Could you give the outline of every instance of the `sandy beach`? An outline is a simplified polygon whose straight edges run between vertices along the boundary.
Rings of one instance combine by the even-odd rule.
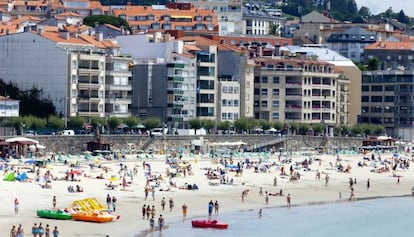
[[[371,153],[367,153],[364,160],[364,154],[346,155],[339,155],[339,162],[336,155],[312,155],[312,164],[302,167],[303,161],[309,157],[298,155],[285,157],[274,154],[267,158],[255,155],[246,155],[242,158],[233,158],[233,164],[244,162],[247,156],[253,162],[263,161],[256,172],[254,163],[247,169],[245,165],[241,175],[228,170],[225,176],[229,181],[233,178],[233,184],[220,184],[220,179],[206,179],[207,168],[216,169],[225,168],[216,160],[198,156],[185,156],[181,159],[191,166],[192,173],[180,174],[170,180],[178,186],[172,188],[165,171],[170,167],[165,161],[165,156],[157,156],[142,160],[133,155],[128,156],[121,163],[127,166],[128,173],[133,173],[132,168],[137,167],[137,176],[126,176],[126,180],[131,183],[124,190],[121,185],[113,190],[106,187],[111,177],[115,176],[121,179],[111,182],[118,184],[122,183],[122,175],[119,171],[121,166],[119,161],[80,161],[82,174],[74,176],[81,181],[64,181],[66,171],[72,168],[62,163],[53,163],[47,168],[40,168],[41,177],[48,169],[58,180],[51,181],[52,189],[42,188],[41,183],[35,181],[35,173],[27,172],[29,166],[20,163],[14,167],[15,171],[19,167],[19,172],[26,172],[30,179],[25,182],[1,180],[0,188],[2,204],[0,208],[0,228],[1,236],[8,236],[12,225],[22,224],[26,236],[32,236],[31,229],[34,223],[59,227],[60,236],[100,236],[121,237],[142,235],[149,227],[149,221],[142,219],[141,210],[143,205],[155,205],[157,219],[160,214],[164,216],[167,226],[183,220],[181,207],[185,203],[188,207],[187,219],[198,217],[208,218],[207,208],[209,200],[218,201],[220,205],[219,213],[283,206],[287,205],[286,196],[290,193],[292,206],[342,201],[348,201],[351,194],[349,179],[356,179],[357,183],[353,185],[356,200],[370,198],[411,195],[414,178],[412,167],[402,168],[399,164],[394,172],[391,164],[387,164],[389,172],[372,172],[383,170],[387,161],[396,160],[391,153],[381,154],[381,159],[375,154],[376,161],[371,161]],[[120,215],[120,219],[113,222],[100,224],[70,220],[59,220],[43,219],[36,216],[36,209],[52,209],[52,197],[57,196],[57,208],[67,208],[76,200],[95,197],[105,204],[107,194],[117,197],[117,208],[116,213]],[[143,166],[143,161],[150,165],[152,174],[163,178],[155,189],[155,202],[150,191],[146,201],[144,191],[147,181],[145,174],[148,170],[148,165]],[[68,193],[68,185],[81,185],[83,192]],[[292,181],[289,177],[291,164],[295,172],[299,172],[301,179]],[[282,188],[283,196],[269,196],[269,204],[265,203],[265,192],[278,193]],[[19,212],[15,215],[13,206],[15,197],[19,199],[20,205]],[[179,189],[187,184],[197,184],[198,190]],[[164,196],[167,201],[166,209],[161,211],[161,200]],[[350,168],[348,172],[338,172],[337,165]],[[171,197],[174,201],[174,208],[170,212],[168,201]],[[242,203],[241,192],[250,190]],[[99,165],[109,168],[107,172],[95,166]],[[365,162],[366,166],[358,167],[358,162]],[[321,172],[320,180],[316,179],[317,171]],[[410,163],[411,156],[405,159],[405,164]],[[96,179],[100,174],[104,174],[104,179]],[[281,175],[282,165],[285,171],[286,175]],[[277,186],[273,186],[275,176],[277,180]],[[259,195],[260,186],[263,191],[263,196]],[[91,170],[90,163],[94,163],[95,167]],[[367,188],[368,178],[371,186]],[[326,185],[326,174],[328,174],[328,181]],[[150,182],[151,187],[157,182]],[[4,176],[4,168],[0,175]],[[213,218],[220,219],[220,215]],[[290,162],[284,164],[283,160]]]

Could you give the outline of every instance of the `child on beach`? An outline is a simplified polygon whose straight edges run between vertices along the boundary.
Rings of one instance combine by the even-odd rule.
[[[19,200],[16,198],[15,197],[14,204],[14,208],[15,214],[18,214],[19,208]]]

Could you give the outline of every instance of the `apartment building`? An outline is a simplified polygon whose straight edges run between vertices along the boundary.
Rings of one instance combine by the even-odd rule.
[[[0,76],[6,83],[11,82],[17,85],[21,90],[27,90],[36,87],[42,90],[45,97],[51,100],[59,114],[63,114],[65,118],[79,116],[87,118],[95,116],[102,117],[106,115],[105,108],[123,108],[118,110],[120,114],[115,113],[116,109],[110,112],[115,116],[125,116],[126,111],[124,109],[128,104],[128,100],[124,100],[119,97],[123,90],[122,96],[127,96],[125,92],[128,88],[117,88],[118,84],[125,84],[125,77],[129,76],[127,66],[118,66],[122,64],[128,65],[128,61],[119,54],[119,46],[109,41],[102,40],[102,35],[98,34],[94,36],[73,34],[66,32],[44,31],[40,28],[38,32],[25,32],[17,34],[0,36],[0,47],[4,49],[0,51]],[[107,74],[106,67],[110,68],[108,75],[112,86],[107,86],[105,79]],[[108,95],[116,95],[119,100],[106,101]]]
[[[350,59],[346,58],[334,51],[327,48],[321,47],[318,45],[308,45],[307,47],[291,46],[284,46],[280,48],[280,54],[284,56],[304,58],[310,59],[322,62],[326,62],[335,65],[335,70],[340,71],[343,76],[349,80],[349,86],[338,89],[342,92],[347,94],[346,99],[343,103],[341,110],[346,109],[345,112],[347,117],[344,121],[344,124],[356,125],[361,114],[361,102],[360,98],[361,94],[361,71]]]
[[[388,70],[366,71],[363,72],[362,83],[362,95],[361,99],[362,103],[361,112],[361,122],[382,125],[386,128],[386,134],[395,137],[399,137],[410,140],[414,139],[413,133],[414,115],[413,111],[414,97],[413,91],[414,85],[413,81],[414,77],[414,71],[412,70]]]
[[[132,34],[142,33],[146,33],[149,31],[157,31],[174,30],[204,32],[208,32],[212,33],[217,32],[217,19],[212,11],[193,8],[185,9],[168,8],[166,5],[154,5],[152,6],[126,6],[123,8],[113,10],[114,15],[127,21],[131,28]]]
[[[4,118],[17,117],[19,116],[20,109],[19,102],[18,100],[13,99],[6,95],[2,96],[0,96],[0,117],[4,119]]]
[[[401,31],[395,29],[392,24],[384,23],[378,23],[373,24],[367,23],[354,23],[340,22],[332,18],[327,14],[322,14],[316,11],[314,11],[306,15],[302,16],[297,28],[294,32],[294,38],[306,38],[310,40],[315,44],[326,44],[329,37],[334,33],[339,33],[351,28],[358,27],[362,28],[370,32],[375,33],[378,40],[384,40],[391,36],[401,36]]]
[[[184,45],[182,41],[175,40],[167,34],[156,33],[149,35],[123,35],[117,37],[117,41],[122,47],[122,52],[131,55],[134,60],[134,68],[132,102],[132,112],[142,118],[153,117],[158,117],[165,123],[176,128],[184,128],[188,120],[196,117],[197,99],[196,94],[197,82],[196,71],[197,67],[196,58],[196,53],[202,50],[194,45]]]
[[[327,40],[328,48],[332,49],[340,54],[345,57],[358,62],[364,62],[364,51],[365,47],[377,41],[376,33],[370,32],[362,28],[358,27],[354,27],[344,31],[331,34]]]
[[[339,125],[341,121],[346,122],[346,114],[338,114],[337,111],[340,111],[340,102],[337,98],[342,98],[343,101],[347,101],[347,94],[342,92],[337,88],[347,88],[350,80],[346,80],[344,76],[339,81],[340,73],[336,70],[334,65],[329,63],[305,59],[289,58],[256,58],[254,93],[255,119],[265,119],[269,121],[293,122],[308,123],[321,123],[329,125]]]
[[[242,0],[178,0],[177,3],[190,3],[196,8],[201,10],[210,11],[214,14],[217,20],[218,24],[218,31],[219,35],[238,34],[243,33],[242,18]]]
[[[380,62],[379,69],[386,70],[388,69],[395,70],[399,67],[401,69],[414,67],[414,57],[413,52],[414,40],[408,41],[390,41],[380,41],[373,43],[369,45],[365,48],[366,61],[373,58],[377,58]]]

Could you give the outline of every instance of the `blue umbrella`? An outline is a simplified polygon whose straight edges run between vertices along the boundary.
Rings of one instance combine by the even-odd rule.
[[[30,159],[23,162],[26,164],[34,164],[37,162],[33,159]]]

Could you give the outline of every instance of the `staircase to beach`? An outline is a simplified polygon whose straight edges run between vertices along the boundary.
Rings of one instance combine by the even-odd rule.
[[[144,150],[145,151],[155,139],[155,136],[150,137],[143,145],[142,144],[141,150]]]

